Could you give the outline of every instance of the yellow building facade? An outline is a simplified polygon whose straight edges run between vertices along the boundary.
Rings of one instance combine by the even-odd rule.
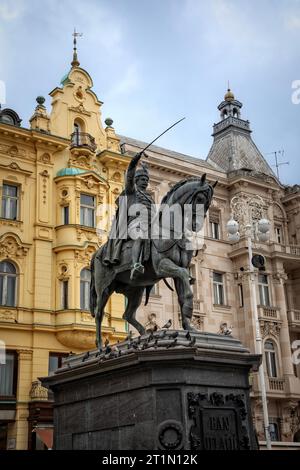
[[[101,103],[92,89],[93,83],[88,73],[80,67],[75,50],[71,69],[58,87],[51,92],[51,114],[47,113],[43,97],[37,97],[37,105],[28,128],[21,127],[17,114],[10,109],[2,110],[0,122],[0,177],[1,181],[0,254],[1,293],[0,312],[1,379],[0,392],[0,448],[16,449],[43,448],[43,442],[49,443],[49,431],[52,419],[52,405],[46,390],[41,387],[36,378],[46,375],[60,364],[63,356],[95,347],[95,323],[89,312],[89,263],[94,252],[107,238],[107,214],[99,209],[114,204],[123,187],[124,175],[130,158],[120,153],[120,142],[112,126],[112,120],[108,119],[104,128],[101,121]],[[107,305],[103,333],[111,342],[126,338],[126,325],[122,317],[124,310],[124,297],[114,294]]]

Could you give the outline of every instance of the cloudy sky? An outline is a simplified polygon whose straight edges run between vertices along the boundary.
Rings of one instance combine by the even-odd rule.
[[[270,164],[274,163],[272,152],[284,149],[283,161],[289,161],[289,165],[280,166],[280,177],[284,184],[300,183],[300,104],[293,104],[292,96],[295,92],[295,102],[300,101],[300,93],[292,89],[293,82],[300,79],[300,0],[136,0],[0,0],[0,78],[6,85],[6,105],[16,110],[23,120],[22,125],[28,126],[28,120],[34,109],[36,96],[43,95],[47,98],[46,104],[50,111],[49,92],[59,84],[62,76],[69,70],[72,53],[72,34],[74,27],[84,35],[78,41],[78,53],[81,66],[87,70],[93,78],[95,92],[103,104],[103,118],[113,117],[116,132],[148,142],[173,122],[184,116],[186,120],[161,139],[158,145],[197,157],[206,158],[212,141],[211,135],[213,123],[219,120],[217,106],[223,98],[228,80],[236,98],[243,102],[242,117],[250,120],[255,142]]]

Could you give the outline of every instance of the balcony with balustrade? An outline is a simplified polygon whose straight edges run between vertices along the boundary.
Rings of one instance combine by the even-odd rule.
[[[280,310],[278,307],[270,306],[258,305],[258,318],[260,319],[272,321],[280,321]]]
[[[84,155],[88,155],[92,154],[96,151],[97,145],[96,145],[94,137],[93,138],[90,134],[83,132],[73,132],[71,135],[71,142],[70,147],[71,153]]]

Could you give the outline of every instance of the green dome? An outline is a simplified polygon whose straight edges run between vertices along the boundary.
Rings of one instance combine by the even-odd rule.
[[[60,82],[61,85],[63,85],[69,81],[69,76],[70,70],[69,72],[65,74],[62,78]]]
[[[56,176],[58,177],[63,176],[72,176],[87,172],[86,171],[86,170],[76,168],[72,168],[73,167],[69,168],[64,168],[58,171]]]

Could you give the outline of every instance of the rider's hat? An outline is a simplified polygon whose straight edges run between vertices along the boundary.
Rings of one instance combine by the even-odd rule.
[[[149,175],[148,168],[146,164],[142,162],[141,164],[141,168],[137,169],[135,173],[135,179],[139,178],[137,177],[146,176],[149,180]]]

